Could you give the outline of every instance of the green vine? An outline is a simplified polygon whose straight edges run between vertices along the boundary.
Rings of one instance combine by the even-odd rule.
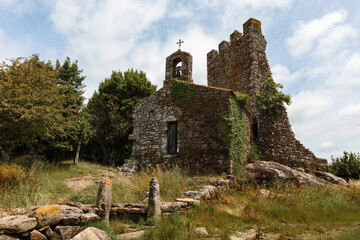
[[[187,82],[174,79],[173,78],[172,83],[170,86],[170,96],[173,103],[179,107],[184,107],[193,96],[194,94],[194,87]]]
[[[218,128],[222,139],[229,149],[231,157],[233,161],[233,169],[235,174],[240,173],[246,160],[245,152],[246,146],[247,125],[244,111],[244,107],[247,102],[247,98],[248,98],[246,94],[236,94],[235,92],[234,96],[231,96],[229,100],[230,102],[230,118],[225,114],[223,108],[220,114],[224,120],[219,124]]]

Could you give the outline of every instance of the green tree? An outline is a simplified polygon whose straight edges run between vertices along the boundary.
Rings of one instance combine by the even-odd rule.
[[[360,179],[360,157],[359,153],[355,153],[349,152],[344,151],[344,152],[343,156],[338,157],[334,158],[332,155],[331,158],[332,162],[330,166],[330,171],[335,175],[343,178],[348,180],[349,179]]]
[[[280,84],[274,82],[273,78],[267,78],[263,83],[261,87],[261,91],[256,94],[256,107],[261,111],[265,112],[269,114],[278,114],[285,110],[286,110],[285,104],[290,105],[291,103],[291,97],[288,93],[288,96],[281,91],[278,90],[283,88],[284,87]]]
[[[69,123],[64,116],[72,112],[71,106],[66,106],[65,102],[66,98],[65,93],[67,85],[59,85],[57,79],[57,72],[53,70],[50,63],[40,62],[37,55],[34,55],[30,58],[19,58],[10,60],[10,63],[3,62],[0,65],[0,147],[3,161],[9,160],[10,154],[19,144],[23,144],[27,146],[32,145],[40,138],[47,140],[53,139],[58,135],[63,135]]]
[[[104,164],[115,165],[120,165],[122,161],[130,156],[131,152],[131,141],[127,139],[132,130],[132,111],[135,105],[143,99],[156,91],[156,86],[151,84],[151,82],[146,78],[146,74],[141,71],[139,72],[132,69],[123,73],[120,71],[113,71],[110,78],[106,78],[103,82],[101,82],[98,89],[89,100],[87,107],[87,111],[90,115],[89,120],[95,132],[91,141],[87,147],[89,156],[96,159]]]
[[[84,86],[83,82],[86,76],[82,76],[82,71],[78,65],[78,61],[72,62],[68,56],[62,65],[58,59],[54,67],[49,61],[48,64],[50,68],[57,72],[56,78],[58,85],[63,86],[62,92],[65,96],[64,109],[71,109],[71,111],[64,111],[63,115],[68,123],[64,131],[65,134],[59,135],[52,139],[44,140],[40,142],[39,147],[43,153],[47,156],[48,159],[55,160],[72,157],[76,148],[76,152],[80,151],[80,144],[84,142],[84,137],[90,136],[87,134],[83,136],[79,135],[79,133],[86,133],[82,130],[78,130],[80,126],[86,126],[83,124],[79,124],[79,122],[84,122],[83,112],[82,114],[82,108],[84,104],[83,90]],[[75,157],[77,163],[79,153],[76,153]]]

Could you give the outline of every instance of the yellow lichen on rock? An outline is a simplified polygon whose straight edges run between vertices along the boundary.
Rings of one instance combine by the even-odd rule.
[[[60,206],[56,204],[53,204],[49,205],[36,209],[34,212],[36,216],[36,217],[40,218],[44,216],[48,216],[53,213],[58,214],[60,213]]]
[[[112,185],[112,182],[110,178],[107,178],[105,181],[109,187]]]

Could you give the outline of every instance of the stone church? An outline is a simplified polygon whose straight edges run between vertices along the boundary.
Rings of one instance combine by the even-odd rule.
[[[150,165],[163,164],[170,166],[176,165],[182,168],[198,173],[233,173],[234,157],[222,136],[220,129],[221,124],[224,120],[224,115],[230,115],[231,99],[235,97],[235,92],[246,93],[249,97],[248,103],[243,109],[243,121],[245,125],[241,158],[246,159],[249,154],[252,144],[256,141],[260,160],[273,161],[292,167],[301,168],[307,171],[328,171],[327,160],[318,158],[295,138],[286,111],[276,115],[269,115],[261,113],[255,106],[255,95],[260,89],[262,82],[271,76],[270,68],[266,56],[266,41],[262,33],[260,21],[252,18],[243,24],[243,34],[235,30],[230,36],[230,41],[223,41],[219,44],[218,49],[210,51],[207,55],[207,73],[208,86],[194,84],[192,77],[192,57],[190,53],[178,50],[166,58],[166,69],[164,86],[155,93],[144,100],[135,107],[133,114],[133,133],[130,137],[133,141],[132,158],[140,168],[144,168]],[[179,94],[185,94],[182,102],[176,102],[176,96],[171,95],[175,86],[174,77],[188,83],[184,86],[190,90]]]

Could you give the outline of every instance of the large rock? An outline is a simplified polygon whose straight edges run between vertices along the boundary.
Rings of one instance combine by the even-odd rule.
[[[29,240],[47,240],[47,237],[37,230],[35,228],[34,230],[30,232],[29,236]]]
[[[60,213],[61,211],[61,209],[59,205],[55,204],[50,204],[52,205],[48,205],[35,209],[33,213],[33,216],[35,216],[37,220],[38,224],[37,223],[37,228],[41,228],[47,226],[55,225],[55,224],[59,223],[62,218]]]
[[[37,223],[36,218],[29,217],[26,215],[18,215],[14,216],[8,216],[0,218],[0,230],[4,230],[5,233],[16,234],[25,232],[32,229],[36,227]]]
[[[105,231],[92,227],[88,227],[83,231],[81,232],[71,239],[72,240],[111,240],[111,239]]]
[[[14,236],[4,235],[0,235],[0,240],[20,240],[20,238]]]
[[[61,238],[62,239],[70,239],[80,232],[80,226],[57,226],[55,229],[55,231]]]
[[[334,184],[339,184],[345,186],[349,186],[349,184],[342,178],[338,177],[333,174],[328,172],[324,172],[316,171],[315,174],[318,177]]]
[[[321,187],[330,184],[326,181],[318,178],[310,174],[296,170],[281,164],[275,162],[269,161],[256,161],[258,162],[247,164],[244,168],[251,173],[256,180],[261,181],[272,181],[276,179],[281,179],[295,184],[299,186],[307,185],[312,186]]]
[[[76,225],[80,223],[80,217],[84,214],[82,210],[76,207],[66,205],[62,205],[60,206],[60,210],[61,222],[60,220],[61,225]]]

